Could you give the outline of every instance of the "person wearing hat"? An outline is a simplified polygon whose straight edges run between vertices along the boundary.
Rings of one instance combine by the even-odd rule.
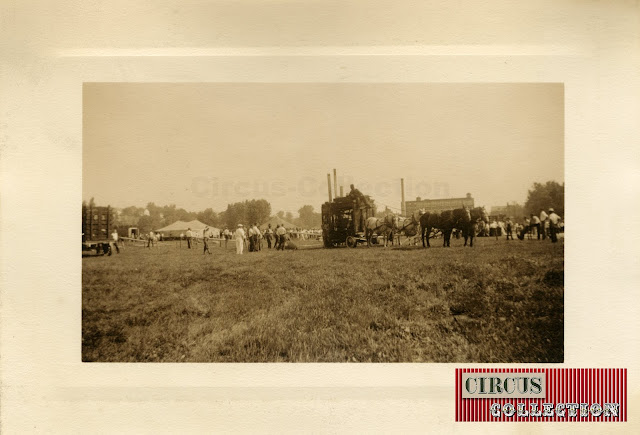
[[[560,216],[556,214],[553,208],[549,208],[548,218],[549,222],[549,227],[550,237],[552,242],[555,243],[557,242],[557,236],[558,224],[561,220]]]
[[[203,242],[204,248],[203,255],[207,253],[211,254],[208,247],[208,235],[207,233],[209,229],[208,225],[203,231]]]
[[[237,254],[241,254],[243,253],[245,238],[246,237],[244,229],[242,224],[238,224],[237,229],[235,232],[236,248],[236,252]]]

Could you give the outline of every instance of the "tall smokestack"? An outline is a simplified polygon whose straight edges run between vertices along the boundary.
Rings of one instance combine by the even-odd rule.
[[[327,175],[328,186],[328,190],[329,202],[332,202],[332,198],[331,181],[331,176],[329,172]]]
[[[406,216],[406,208],[405,197],[404,182],[404,178],[401,178],[401,205],[402,215],[405,216]]]
[[[340,186],[340,197],[344,197],[344,192],[343,194],[344,190],[343,192],[343,186]]]
[[[334,194],[337,198],[338,195],[337,180],[337,172],[335,168],[333,169],[334,185]]]

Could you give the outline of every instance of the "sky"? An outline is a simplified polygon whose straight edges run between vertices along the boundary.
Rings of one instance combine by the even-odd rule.
[[[83,200],[95,199],[96,204],[117,207],[174,204],[191,212],[210,208],[221,212],[231,202],[263,198],[271,203],[273,213],[280,210],[296,212],[302,205],[311,204],[317,211],[328,198],[327,174],[337,170],[339,184],[348,192],[351,182],[365,194],[373,196],[379,208],[386,206],[399,210],[401,202],[400,179],[405,178],[405,200],[461,197],[471,192],[476,204],[489,207],[515,201],[523,204],[533,182],[564,181],[564,91],[562,83],[461,83],[380,83],[85,83],[83,90]]]

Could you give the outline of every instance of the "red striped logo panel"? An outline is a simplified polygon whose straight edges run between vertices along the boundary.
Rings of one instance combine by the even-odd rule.
[[[455,370],[455,421],[464,422],[495,421],[563,421],[616,422],[627,421],[627,369],[578,369],[574,368],[560,369],[480,369],[467,368]],[[540,378],[543,373],[546,387],[544,397],[493,397],[488,390],[476,398],[463,398],[463,389],[469,387],[462,381],[470,373],[475,374],[473,386],[479,385],[481,379],[496,378],[496,382],[505,380],[514,386],[513,373],[524,374],[518,380],[522,381],[526,378]],[[528,384],[524,383],[521,387],[526,390]],[[476,388],[466,392],[476,392]]]

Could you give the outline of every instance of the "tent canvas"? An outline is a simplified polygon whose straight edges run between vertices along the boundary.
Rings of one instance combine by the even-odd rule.
[[[163,228],[156,230],[156,232],[162,233],[166,236],[171,237],[175,237],[181,234],[186,234],[187,229],[191,229],[195,237],[201,237],[205,228],[209,226],[209,234],[213,234],[214,237],[219,236],[220,232],[219,229],[205,224],[197,220],[193,220],[188,222],[181,221],[179,220]]]
[[[297,227],[296,226],[285,220],[276,215],[277,216],[273,216],[266,222],[260,225],[259,227],[261,230],[265,230],[268,226],[268,224],[271,224],[272,230],[273,228],[274,230],[277,225],[283,225],[287,229],[294,229]]]
[[[163,228],[156,230],[158,232],[162,232],[177,231],[186,230],[188,227],[186,222],[182,221],[179,220]]]

